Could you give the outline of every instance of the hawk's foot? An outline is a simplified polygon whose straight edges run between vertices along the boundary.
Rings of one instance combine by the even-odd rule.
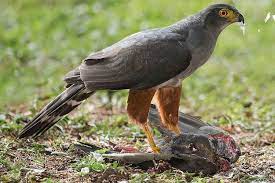
[[[149,144],[151,148],[154,153],[160,153],[160,148],[158,147],[157,146],[154,141],[153,135],[150,129],[150,128],[147,123],[146,124],[142,124],[142,128],[148,140]]]

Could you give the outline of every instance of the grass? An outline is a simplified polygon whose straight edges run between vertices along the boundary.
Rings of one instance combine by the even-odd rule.
[[[275,14],[275,0],[251,2],[247,0],[235,0],[235,6],[244,14],[247,24],[246,32],[244,36],[237,25],[232,25],[223,32],[219,39],[214,53],[209,62],[198,71],[183,82],[183,90],[181,104],[181,111],[201,116],[207,121],[230,131],[238,141],[244,151],[253,152],[245,154],[236,165],[232,171],[233,177],[228,179],[228,175],[217,175],[213,177],[204,177],[192,175],[175,170],[168,171],[158,174],[139,171],[127,166],[123,167],[103,162],[98,164],[92,156],[80,157],[74,151],[70,144],[78,140],[87,141],[93,140],[102,141],[111,140],[116,143],[129,144],[139,147],[144,147],[144,134],[134,125],[128,124],[124,109],[127,95],[127,91],[113,92],[100,92],[88,100],[87,104],[61,122],[42,138],[35,141],[22,141],[15,138],[25,121],[32,116],[53,97],[63,90],[62,76],[76,66],[91,52],[99,50],[115,42],[132,33],[149,28],[165,26],[198,11],[214,1],[208,0],[193,1],[163,0],[110,0],[92,1],[62,0],[58,1],[48,0],[41,1],[31,0],[20,1],[16,0],[0,1],[0,71],[0,182],[11,181],[17,182],[22,179],[36,181],[53,182],[65,180],[72,181],[94,180],[99,177],[105,177],[104,172],[114,169],[110,174],[117,174],[119,179],[129,179],[133,182],[143,181],[184,182],[232,182],[231,180],[244,182],[273,180],[268,173],[270,157],[266,156],[273,153],[274,145],[275,86],[275,56],[274,52],[275,48],[274,39],[275,22],[271,18],[267,23],[263,22],[268,12]],[[57,151],[65,152],[74,159],[67,157],[53,157],[44,153],[45,147],[50,147]],[[259,172],[252,174],[245,172],[243,162],[250,166],[255,165],[255,161],[257,162],[254,170]],[[89,173],[85,175],[80,174],[83,167],[89,167]],[[46,169],[41,174],[37,173],[34,169]],[[264,155],[252,154],[256,151],[263,151]],[[64,150],[64,144],[69,145],[69,149]],[[258,157],[262,161],[257,161],[252,156]],[[95,171],[96,167],[103,171]],[[261,168],[267,170],[260,173]]]

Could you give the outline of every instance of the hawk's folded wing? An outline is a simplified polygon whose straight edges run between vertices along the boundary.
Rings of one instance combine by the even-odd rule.
[[[154,87],[174,77],[183,71],[190,65],[191,55],[185,43],[185,37],[181,35],[169,32],[170,33],[159,31],[152,31],[150,32],[142,32],[131,36],[121,41],[116,44],[101,51],[93,54],[86,58],[80,67],[79,66],[81,80],[84,82],[86,87],[91,90],[98,89],[142,89]]]

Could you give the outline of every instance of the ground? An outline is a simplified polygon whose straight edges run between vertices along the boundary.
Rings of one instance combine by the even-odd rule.
[[[231,170],[227,172],[223,172],[210,177],[188,173],[169,167],[169,165],[162,166],[163,162],[158,162],[155,168],[144,170],[117,163],[118,162],[107,163],[99,161],[92,155],[85,155],[74,147],[75,143],[79,142],[94,143],[114,149],[127,146],[133,146],[144,151],[148,146],[145,141],[145,135],[134,125],[129,124],[124,110],[113,108],[111,109],[105,106],[98,106],[99,102],[96,104],[87,104],[80,109],[81,112],[75,112],[69,117],[65,119],[57,126],[52,129],[43,136],[34,140],[22,140],[16,139],[16,134],[26,121],[25,114],[32,113],[27,111],[21,112],[25,116],[19,116],[12,112],[2,116],[1,124],[0,161],[0,180],[4,182],[16,182],[20,180],[34,182],[38,181],[47,182],[81,182],[85,181],[100,182],[115,182],[125,180],[130,180],[129,182],[226,182],[275,182],[274,151],[275,136],[268,130],[255,132],[240,125],[226,124],[219,126],[232,134],[242,149],[242,155],[236,164],[233,165]],[[97,101],[96,97],[93,97],[93,101]],[[85,172],[85,168],[88,168],[88,172]],[[252,125],[257,128],[257,124]]]
[[[236,25],[230,26],[220,37],[215,51],[209,62],[191,77],[183,81],[183,88],[181,104],[181,111],[202,117],[206,121],[227,130],[237,141],[241,145],[242,156],[229,172],[222,173],[209,177],[191,174],[166,167],[161,163],[160,167],[149,171],[145,171],[122,164],[97,162],[92,155],[85,156],[74,148],[73,144],[78,141],[87,142],[103,143],[108,146],[119,146],[132,145],[142,150],[146,149],[145,137],[138,127],[129,123],[125,111],[127,91],[115,92],[98,92],[76,111],[64,119],[43,136],[33,140],[18,140],[16,136],[25,123],[29,119],[57,94],[63,90],[62,78],[65,73],[79,64],[91,51],[95,51],[105,47],[119,40],[129,34],[147,28],[165,26],[199,10],[214,2],[209,0],[197,1],[133,0],[129,2],[125,0],[79,1],[74,0],[46,1],[29,0],[23,1],[11,1],[0,2],[0,25],[0,69],[0,182],[36,181],[53,182],[82,182],[86,180],[103,180],[110,176],[114,180],[130,180],[130,182],[269,182],[275,182],[274,173],[275,168],[274,155],[275,138],[274,134],[275,100],[274,92],[275,88],[274,39],[275,21],[271,18],[265,23],[265,19],[268,12],[275,15],[274,0],[257,1],[253,3],[247,0],[235,1],[235,6],[244,14],[247,24],[245,36]]]

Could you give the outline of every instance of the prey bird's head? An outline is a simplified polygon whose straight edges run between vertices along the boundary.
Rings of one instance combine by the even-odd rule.
[[[203,21],[204,25],[209,28],[214,29],[218,31],[222,31],[224,28],[233,23],[238,22],[245,24],[244,23],[244,18],[242,14],[234,7],[230,5],[226,4],[215,4],[208,7],[201,12],[201,14]]]

